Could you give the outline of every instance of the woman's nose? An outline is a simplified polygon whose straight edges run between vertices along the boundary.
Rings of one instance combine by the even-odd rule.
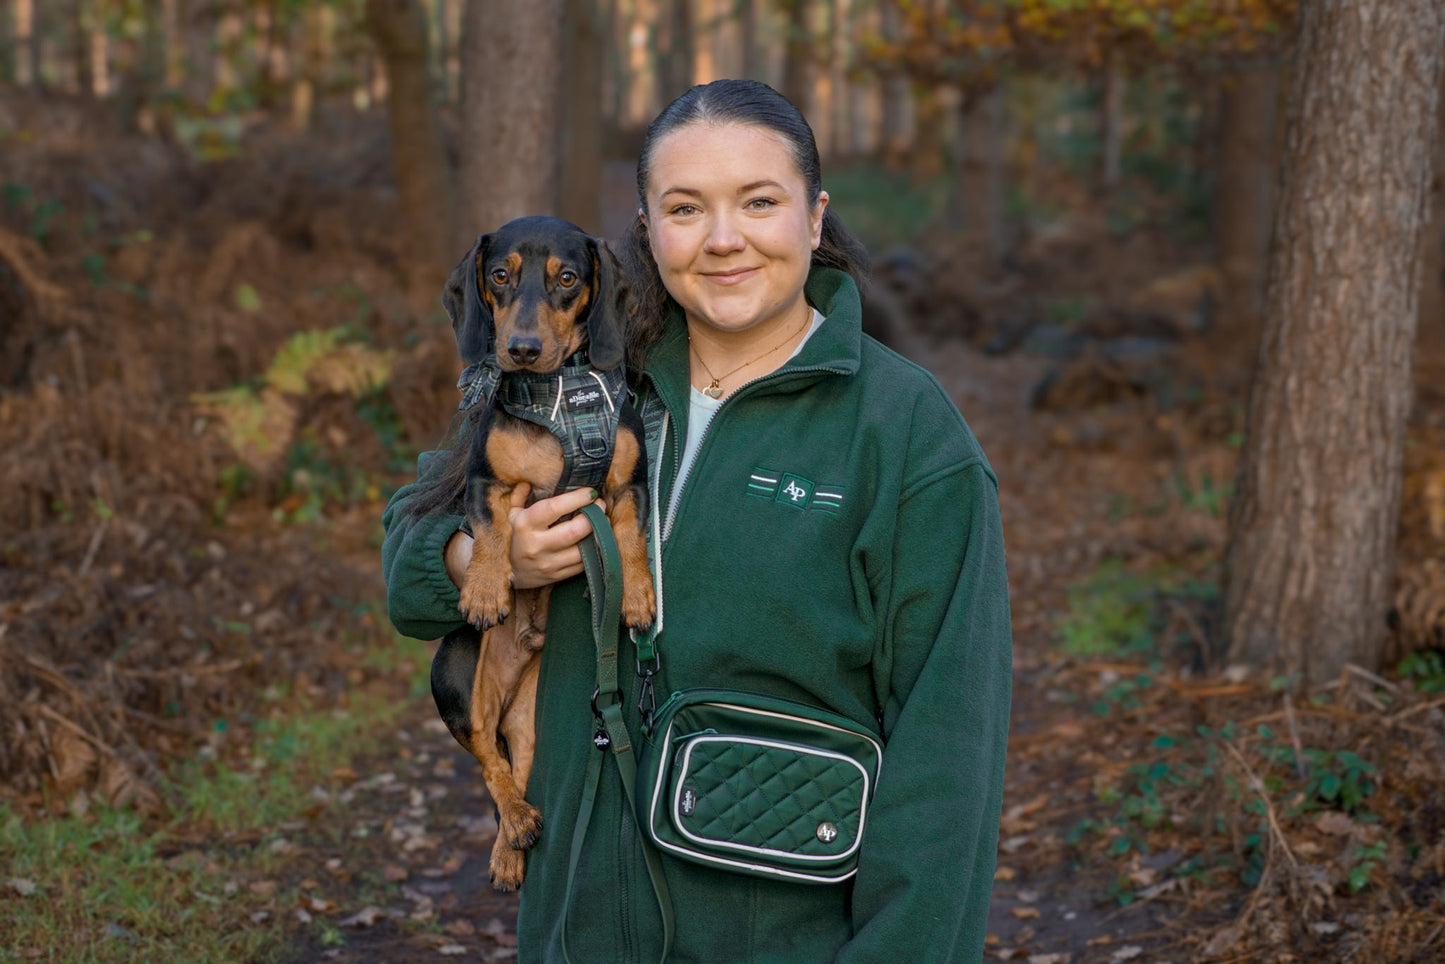
[[[742,235],[731,217],[726,213],[718,213],[711,218],[705,244],[705,250],[711,254],[724,254],[741,249],[745,243]]]

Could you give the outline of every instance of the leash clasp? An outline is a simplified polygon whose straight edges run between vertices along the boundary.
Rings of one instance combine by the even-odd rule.
[[[654,679],[661,667],[660,654],[655,651],[645,667],[639,658],[636,662],[636,675],[641,681],[637,707],[645,728],[649,733],[652,728],[653,719],[657,709],[656,690]]]

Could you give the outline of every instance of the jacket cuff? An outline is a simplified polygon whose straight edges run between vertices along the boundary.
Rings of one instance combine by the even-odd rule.
[[[445,548],[454,534],[465,526],[465,517],[460,515],[437,514],[425,520],[425,531],[420,534],[419,547],[423,557],[433,560],[435,564],[426,566],[427,582],[439,604],[455,609],[460,599],[460,591],[448,575],[445,560]]]

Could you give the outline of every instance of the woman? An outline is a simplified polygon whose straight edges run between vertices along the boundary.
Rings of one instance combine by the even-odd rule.
[[[638,166],[639,214],[630,239],[652,287],[633,346],[642,368],[637,400],[646,416],[667,415],[653,474],[665,603],[661,693],[708,685],[787,698],[839,713],[882,734],[886,749],[854,880],[824,887],[778,882],[662,858],[678,928],[670,961],[948,961],[981,959],[994,864],[1010,694],[1009,613],[995,477],[960,414],[930,375],[862,335],[857,286],[862,250],[829,209],[812,132],[794,107],[765,84],[728,80],[693,88],[664,110],[649,128]],[[563,960],[563,924],[572,961],[658,960],[663,934],[636,826],[613,766],[605,768],[570,901],[566,900],[568,859],[595,728],[589,706],[596,666],[577,542],[589,531],[585,517],[558,522],[587,502],[591,493],[574,491],[524,507],[525,492],[513,499],[513,562],[519,587],[557,582],[537,698],[538,746],[528,797],[544,813],[545,832],[529,856],[518,926],[521,960]],[[456,586],[471,549],[455,514],[408,518],[409,486],[388,505],[384,558],[392,620],[402,633],[432,639],[460,626]],[[624,700],[630,729],[640,726],[634,698]]]

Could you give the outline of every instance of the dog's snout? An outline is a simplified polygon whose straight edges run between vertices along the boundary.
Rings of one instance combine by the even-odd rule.
[[[517,364],[526,365],[536,361],[541,354],[542,344],[540,337],[533,335],[524,335],[518,334],[511,337],[508,342],[507,349],[509,355]]]

